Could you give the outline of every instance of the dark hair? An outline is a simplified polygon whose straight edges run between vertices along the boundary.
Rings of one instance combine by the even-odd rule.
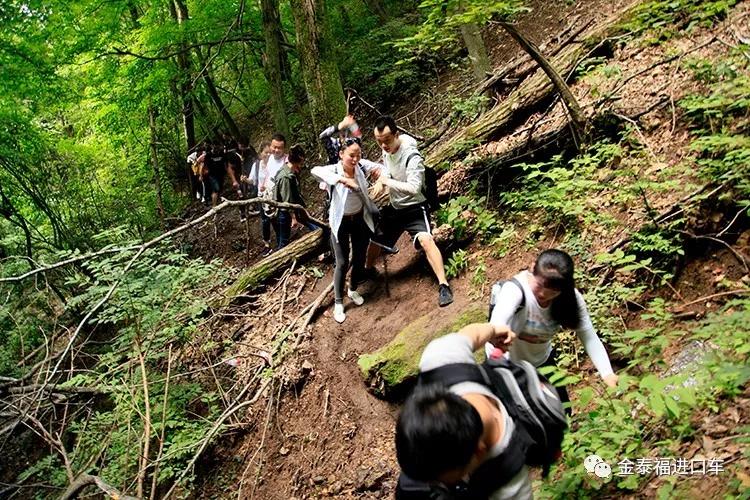
[[[465,467],[470,461],[475,452],[483,431],[483,425],[479,414],[475,408],[464,399],[450,392],[443,385],[418,386],[405,403],[398,417],[396,432],[396,449],[398,461],[404,473],[415,480],[426,481],[436,480],[443,473]]]
[[[556,249],[550,249],[541,253],[536,260],[533,271],[535,277],[542,280],[544,287],[559,290],[561,294],[553,300],[551,306],[551,317],[564,328],[575,329],[579,327],[580,317],[577,300],[575,292],[574,265],[573,259],[566,252]]]
[[[339,143],[339,152],[341,152],[345,150],[350,146],[354,144],[359,145],[361,148],[361,142],[360,138],[356,137],[347,137],[345,138],[340,140]]]
[[[397,126],[395,120],[392,116],[388,115],[382,115],[378,117],[375,123],[375,130],[379,132],[383,132],[387,126],[390,130],[390,132],[394,134],[398,133]]]
[[[275,140],[277,141],[286,143],[286,139],[284,135],[280,133],[276,133],[272,135],[271,139],[272,141]]]
[[[298,163],[304,161],[306,155],[304,150],[301,145],[295,143],[290,149],[288,156],[288,161],[292,163]]]

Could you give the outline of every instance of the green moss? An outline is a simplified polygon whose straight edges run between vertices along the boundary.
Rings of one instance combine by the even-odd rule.
[[[418,363],[424,349],[430,341],[446,334],[457,331],[467,324],[486,321],[486,311],[474,306],[462,312],[446,324],[438,325],[433,324],[434,315],[428,314],[415,320],[398,333],[394,339],[377,351],[361,355],[358,359],[358,364],[363,377],[370,388],[376,395],[386,397],[394,393],[400,392],[403,387],[411,383],[418,373]]]

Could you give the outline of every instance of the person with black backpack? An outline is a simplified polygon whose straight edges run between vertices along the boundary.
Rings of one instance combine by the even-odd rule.
[[[509,358],[514,361],[525,360],[537,367],[556,364],[556,352],[551,343],[555,335],[563,329],[574,330],[604,382],[611,387],[617,386],[618,377],[613,371],[606,349],[597,335],[590,318],[582,294],[575,288],[573,259],[566,252],[556,249],[549,249],[539,254],[531,271],[523,271],[504,283],[494,285],[491,300],[490,322],[498,327],[509,327],[519,335],[509,350]],[[564,403],[570,401],[565,387],[556,387]],[[487,357],[497,357],[494,347],[489,342],[485,347]]]
[[[361,146],[360,139],[356,137],[340,138],[339,145],[339,162],[330,165],[313,167],[311,174],[327,185],[330,194],[329,223],[331,230],[331,243],[335,258],[334,285],[335,300],[333,318],[340,324],[346,319],[343,302],[344,289],[349,263],[350,249],[352,267],[350,283],[347,293],[348,297],[358,306],[363,304],[364,299],[356,290],[363,278],[366,253],[369,240],[375,229],[375,220],[378,209],[368,195],[368,176],[377,179],[383,165],[361,158]]]
[[[402,471],[397,486],[396,498],[400,500],[455,499],[531,499],[532,495],[528,466],[542,466],[546,475],[551,464],[559,458],[562,440],[567,423],[560,400],[552,387],[529,363],[516,364],[505,358],[479,365],[475,361],[474,352],[490,341],[499,346],[511,345],[516,335],[507,327],[488,324],[470,324],[459,331],[434,340],[425,348],[420,361],[420,372],[418,385],[407,399],[398,417],[395,440],[398,461]]]
[[[416,146],[416,139],[406,134],[400,134],[395,121],[392,116],[382,116],[377,119],[374,130],[375,139],[383,152],[384,173],[380,177],[373,193],[375,197],[387,187],[389,191],[389,203],[381,212],[381,231],[372,238],[367,257],[366,274],[370,279],[378,276],[374,268],[375,261],[383,249],[393,252],[396,243],[405,230],[412,236],[415,249],[423,249],[430,266],[439,282],[438,295],[438,305],[443,307],[453,303],[453,295],[445,274],[443,257],[432,236],[430,222],[430,210],[436,210],[436,179],[432,170],[427,174],[423,159]]]

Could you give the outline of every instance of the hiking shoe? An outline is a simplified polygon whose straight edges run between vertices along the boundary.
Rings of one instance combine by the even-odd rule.
[[[360,281],[362,282],[369,281],[374,281],[380,278],[380,274],[374,266],[370,268],[365,268]]]
[[[248,219],[244,216],[241,216],[240,219],[240,223],[245,223],[247,220]]]
[[[348,293],[348,296],[352,301],[355,305],[359,306],[363,305],[364,301],[364,299],[361,294],[360,294],[356,291],[349,289],[347,295]]]
[[[334,320],[339,323],[343,323],[346,319],[346,315],[344,311],[344,307],[343,303],[339,304],[340,303],[336,303],[334,306],[334,310],[333,315]]]
[[[267,247],[262,253],[261,255],[264,257],[269,256],[274,250],[273,248]]]
[[[439,297],[438,302],[440,307],[445,307],[453,302],[453,295],[450,286],[446,284],[439,284]]]

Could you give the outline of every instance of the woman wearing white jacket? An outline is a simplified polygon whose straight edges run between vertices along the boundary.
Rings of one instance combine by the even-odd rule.
[[[331,191],[331,200],[329,212],[329,222],[331,229],[331,240],[336,262],[334,277],[335,304],[333,318],[341,324],[346,318],[343,302],[343,294],[347,271],[349,266],[349,255],[351,250],[352,272],[347,296],[357,305],[363,305],[364,299],[356,290],[359,283],[364,280],[364,267],[369,240],[375,229],[374,213],[379,211],[368,195],[368,183],[367,176],[378,179],[382,165],[361,158],[360,139],[351,137],[341,140],[339,152],[340,162],[331,165],[314,167],[311,171],[312,175],[328,185]]]

